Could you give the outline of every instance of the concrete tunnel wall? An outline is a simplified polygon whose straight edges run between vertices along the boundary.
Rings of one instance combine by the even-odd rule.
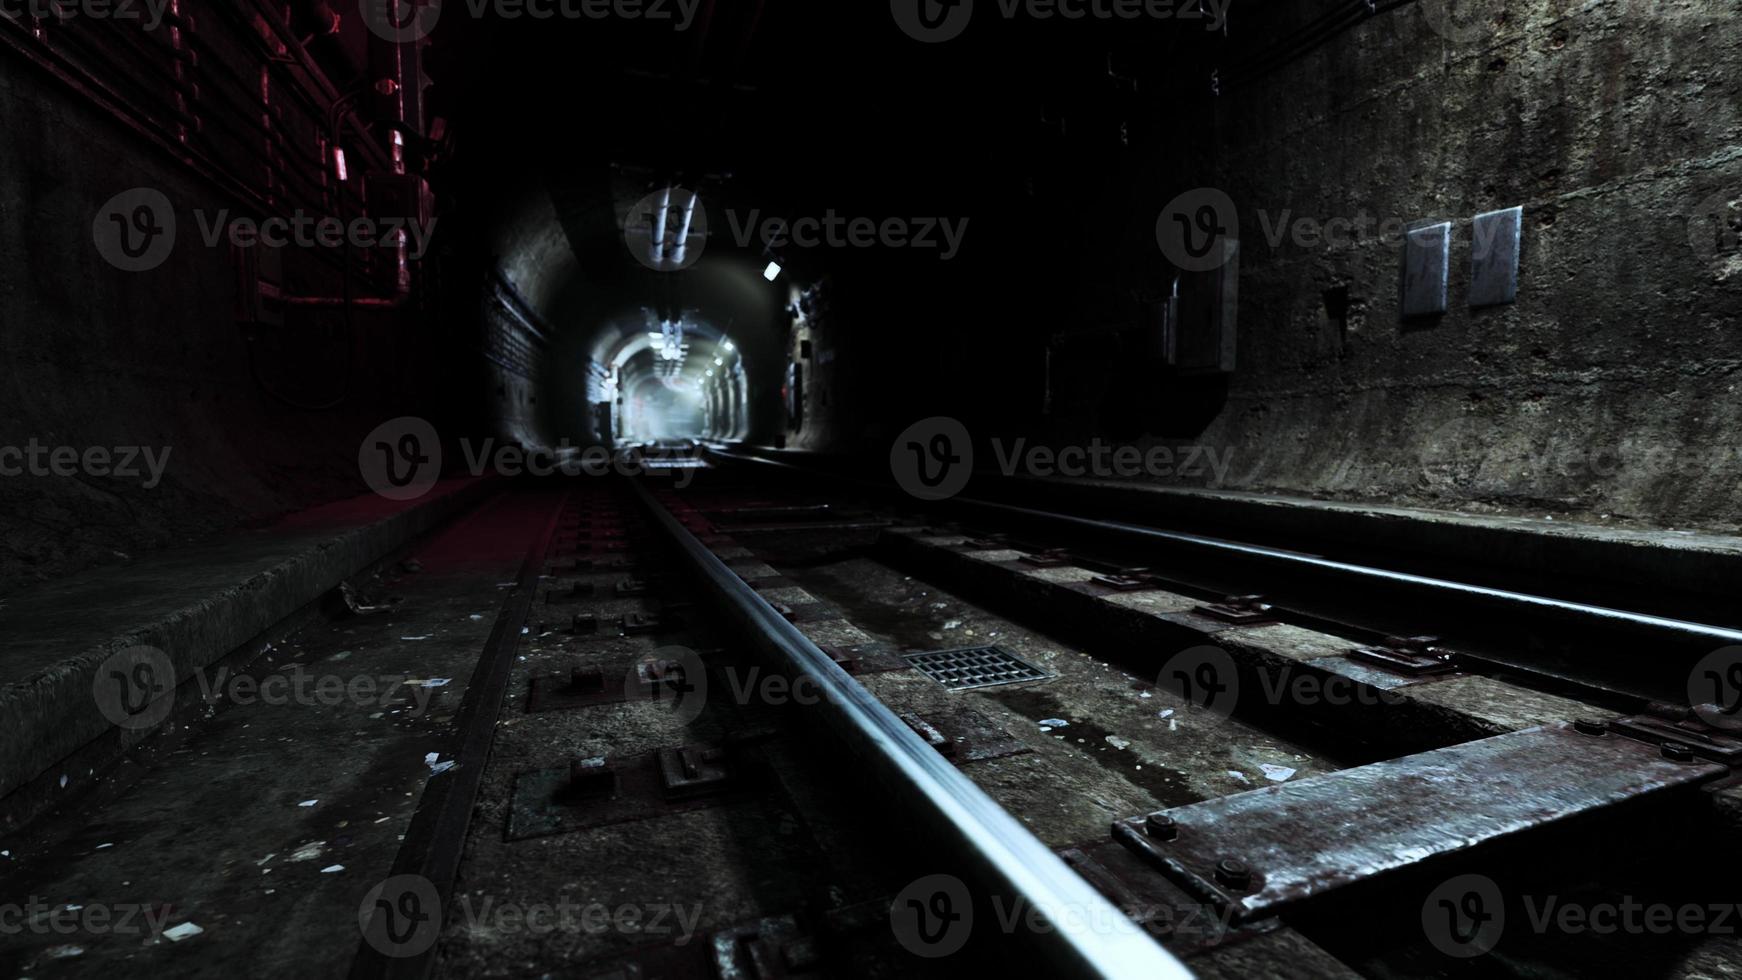
[[[199,224],[238,204],[7,47],[0,52],[0,220],[0,323],[0,446],[11,447],[144,448],[168,459],[160,484],[147,488],[145,476],[0,477],[0,594],[89,567],[124,562],[130,557],[366,490],[358,473],[357,448],[370,429],[441,388],[439,356],[426,334],[402,330],[398,314],[358,314],[355,337],[347,337],[337,312],[293,313],[282,330],[256,331],[259,368],[285,393],[316,400],[335,391],[347,357],[354,367],[350,399],[337,411],[306,413],[276,402],[251,378],[248,332],[237,321],[235,270],[227,246],[207,247]],[[113,196],[141,186],[160,190],[174,207],[179,223],[177,245],[160,268],[125,272],[106,262],[93,243],[93,220]],[[338,276],[304,269],[310,289],[338,291]]]
[[[938,410],[961,415],[979,439],[1027,437],[1029,445],[1196,446],[1215,454],[1197,473],[1134,477],[1163,483],[1511,514],[1734,530],[1742,520],[1742,315],[1742,20],[1728,1],[1463,0],[1448,24],[1444,4],[1404,3],[1359,21],[1291,62],[1241,75],[1247,60],[1290,38],[1324,12],[1324,4],[1285,0],[1245,19],[1222,70],[1222,94],[1194,88],[1191,52],[1181,51],[1179,96],[1142,100],[1129,149],[1095,150],[1094,129],[1078,121],[1052,144],[1083,160],[1069,184],[1011,203],[1022,222],[1007,240],[1042,257],[1021,266],[1021,252],[1000,252],[1001,289],[1031,297],[1029,310],[999,307],[996,291],[980,290],[989,312],[965,306],[946,319],[864,322],[865,284],[845,282],[833,313],[800,325],[814,352],[807,419],[794,445],[874,451],[904,426]],[[1157,218],[1175,196],[1204,186],[1224,190],[1236,205],[1241,251],[1236,369],[1229,375],[1183,376],[1149,354],[1156,331],[1133,302],[1166,296],[1173,272],[1157,243]],[[1387,220],[1453,222],[1447,314],[1405,323],[1400,315],[1401,237],[1377,230]],[[1518,302],[1481,310],[1468,306],[1472,215],[1517,205],[1525,208]],[[824,357],[868,329],[884,344],[932,353],[899,374],[902,399],[886,384],[833,391]],[[1318,227],[1368,216],[1371,228],[1347,242],[1327,243]],[[914,410],[936,390],[961,392],[955,403]]]
[[[1692,1],[1595,3],[1468,0],[1470,39],[1447,38],[1426,6],[1396,11],[1355,28],[1306,57],[1222,98],[1202,182],[1224,187],[1241,207],[1240,361],[1224,408],[1201,438],[1232,455],[1231,488],[1688,525],[1735,525],[1742,517],[1742,396],[1739,392],[1742,184],[1742,27],[1733,3]],[[1341,249],[1290,236],[1273,246],[1268,235],[1284,215],[1326,219],[1360,215],[1454,221],[1448,314],[1416,324],[1399,323],[1399,243],[1368,238]],[[1467,302],[1473,214],[1524,206],[1520,292],[1516,305],[1472,311]],[[1332,317],[1326,300],[1347,290],[1347,317]],[[1709,215],[1716,207],[1729,216],[1726,236]],[[1296,2],[1295,19],[1302,22],[1314,5]]]

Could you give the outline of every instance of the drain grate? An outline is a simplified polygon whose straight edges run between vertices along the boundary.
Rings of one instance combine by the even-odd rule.
[[[1047,679],[1050,675],[997,646],[981,646],[961,649],[904,654],[905,659],[913,666],[952,691]]]

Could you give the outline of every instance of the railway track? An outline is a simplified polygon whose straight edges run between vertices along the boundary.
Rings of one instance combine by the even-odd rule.
[[[1742,950],[1720,919],[1742,896],[1725,874],[1742,806],[1730,774],[1742,747],[1721,689],[1710,704],[1689,692],[1730,627],[1364,566],[1281,549],[983,500],[925,506],[791,468],[719,458],[682,489],[656,478],[513,488],[379,568],[369,587],[398,600],[383,612],[310,613],[267,642],[312,671],[407,669],[431,694],[422,711],[354,703],[291,713],[235,700],[199,703],[184,735],[148,751],[104,793],[40,821],[10,845],[8,884],[59,906],[133,901],[145,876],[165,927],[140,944],[0,935],[0,958],[23,976],[85,975],[166,965],[213,972],[316,958],[313,971],[357,976],[779,977],[953,975],[976,968],[1049,976],[1560,976],[1622,966],[1641,976],[1721,976],[1742,970]],[[223,785],[223,827],[188,827],[189,841],[100,847],[201,786],[203,759],[264,728],[253,779]],[[1703,916],[1701,929],[1655,930],[1659,913]],[[286,664],[239,658],[238,668],[280,677]],[[494,542],[493,559],[458,561],[482,539]],[[185,915],[198,934],[164,939]],[[196,940],[208,955],[176,958]]]

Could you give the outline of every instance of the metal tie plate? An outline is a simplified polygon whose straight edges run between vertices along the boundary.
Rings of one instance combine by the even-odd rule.
[[[1236,922],[1276,914],[1294,903],[1455,852],[1656,794],[1721,778],[1727,767],[1693,758],[1671,760],[1658,746],[1610,734],[1586,735],[1564,724],[1516,732],[1381,763],[1349,769],[1116,822],[1113,835],[1183,887],[1230,910]]]

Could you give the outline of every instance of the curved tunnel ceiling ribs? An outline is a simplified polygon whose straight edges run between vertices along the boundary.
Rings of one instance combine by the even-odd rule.
[[[766,263],[759,249],[742,247],[701,218],[707,200],[670,212],[692,226],[686,260],[667,272],[634,249],[656,244],[636,239],[627,226],[637,202],[648,198],[696,201],[672,190],[683,185],[629,167],[549,169],[536,202],[523,198],[497,218],[499,258],[505,276],[519,288],[555,334],[539,387],[552,390],[540,426],[545,441],[556,444],[582,433],[607,442],[643,438],[729,438],[747,435],[759,406],[754,383],[760,362],[773,363],[783,345],[788,285],[765,279]],[[727,197],[717,177],[699,182],[720,209]]]

